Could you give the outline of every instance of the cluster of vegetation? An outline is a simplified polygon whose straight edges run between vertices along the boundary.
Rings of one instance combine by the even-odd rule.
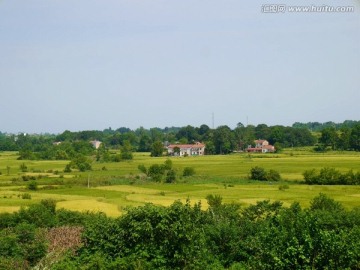
[[[331,148],[333,150],[351,150],[360,151],[360,124],[356,124],[352,128],[345,126],[339,130],[334,127],[330,127],[324,128],[321,132],[321,136],[318,144],[315,148],[316,151],[324,151],[328,148]]]
[[[86,155],[94,154],[94,150],[89,142],[92,140],[99,140],[109,149],[131,148],[132,151],[145,152],[151,152],[153,156],[158,156],[162,154],[161,147],[159,152],[158,144],[166,142],[171,143],[192,143],[198,141],[205,142],[207,154],[225,154],[235,151],[243,150],[254,143],[254,140],[260,138],[268,140],[272,144],[276,144],[280,147],[299,146],[311,146],[316,143],[316,139],[311,133],[308,128],[299,128],[280,126],[268,126],[264,124],[260,124],[256,126],[250,125],[245,126],[241,123],[238,123],[237,127],[233,129],[225,125],[212,129],[206,125],[195,127],[189,125],[184,127],[158,128],[145,129],[141,127],[135,130],[131,130],[127,128],[120,128],[116,130],[108,129],[101,131],[85,131],[75,132],[65,131],[61,134],[57,135],[46,134],[40,135],[18,134],[20,135],[9,135],[0,133],[0,151],[19,151],[21,159],[41,159],[51,160],[72,159],[77,152]],[[96,158],[108,161],[112,158],[106,151],[102,151]],[[130,159],[125,153],[121,158],[124,159]]]
[[[344,128],[351,128],[355,126],[360,124],[360,121],[346,120],[342,123],[337,123],[330,121],[322,123],[318,122],[311,122],[305,123],[295,122],[292,126],[292,127],[297,128],[306,128],[310,130],[315,132],[319,132],[326,128],[335,128],[338,130],[340,130]]]
[[[214,195],[207,196],[209,207],[205,212],[199,203],[192,205],[188,200],[185,204],[178,201],[167,207],[156,206],[151,204],[129,209],[122,217],[110,218],[101,214],[71,212],[63,209],[55,211],[55,201],[48,200],[11,214],[0,214],[0,269],[167,269],[359,269],[360,253],[360,209],[345,210],[341,204],[326,196],[321,194],[312,200],[309,209],[302,209],[297,202],[286,208],[279,202],[262,201],[243,209],[237,204],[223,204],[220,196]]]
[[[253,180],[268,181],[280,181],[281,179],[280,173],[278,171],[271,169],[267,171],[263,168],[258,166],[256,166],[250,169],[249,179]]]
[[[177,175],[177,170],[174,170],[172,160],[168,159],[162,164],[154,164],[150,166],[147,168],[144,164],[140,164],[138,167],[139,171],[143,173],[148,177],[154,181],[159,182],[165,181],[167,183],[172,183],[176,181]],[[195,169],[191,167],[185,167],[183,171],[182,176],[186,177],[195,175]]]
[[[253,145],[255,139],[266,139],[278,149],[285,147],[313,146],[318,142],[316,150],[321,151],[329,147],[342,150],[360,150],[360,123],[355,121],[346,121],[341,125],[332,125],[324,123],[321,130],[321,136],[318,140],[311,132],[308,124],[295,123],[292,127],[278,126],[268,126],[262,123],[256,126],[250,125],[245,126],[240,122],[234,130],[225,125],[212,129],[206,125],[195,127],[189,125],[185,127],[159,128],[152,128],[148,130],[141,127],[135,130],[131,130],[127,128],[120,128],[116,130],[108,129],[101,131],[86,131],[74,132],[66,131],[58,135],[28,135],[24,134],[14,135],[8,135],[0,133],[0,151],[19,151],[20,159],[29,159],[63,160],[72,159],[78,153],[85,155],[96,155],[96,160],[106,162],[132,159],[132,151],[151,152],[151,156],[161,156],[164,150],[163,143],[192,143],[198,141],[205,142],[207,154],[227,154],[232,152],[245,150],[249,145]],[[92,140],[102,140],[102,147],[96,152],[90,142]],[[107,149],[121,149],[121,155],[111,155]]]
[[[306,184],[313,185],[313,184],[322,185],[360,185],[360,172],[355,173],[351,170],[346,173],[342,173],[334,168],[324,167],[319,172],[315,169],[307,170],[303,173],[303,176]]]

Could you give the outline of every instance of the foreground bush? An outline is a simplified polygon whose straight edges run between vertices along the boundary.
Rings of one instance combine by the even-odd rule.
[[[63,210],[55,210],[53,201],[46,201],[13,214],[0,214],[0,269],[162,269],[360,269],[360,209],[347,210],[340,204],[322,193],[311,201],[309,209],[302,209],[298,203],[294,203],[289,207],[285,207],[279,202],[262,201],[243,209],[238,204],[224,204],[220,195],[207,195],[208,209],[202,211],[200,203],[192,205],[189,200],[185,203],[178,201],[167,207],[148,205],[127,209],[127,213],[118,218],[110,218],[103,214],[80,213]]]

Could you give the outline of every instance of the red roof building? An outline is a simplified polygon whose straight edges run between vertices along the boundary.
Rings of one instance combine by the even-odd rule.
[[[168,154],[172,156],[193,156],[204,155],[205,153],[205,144],[203,144],[198,142],[194,144],[171,144],[167,146]]]
[[[247,148],[247,152],[255,152],[264,153],[271,152],[275,152],[275,148],[272,144],[271,146],[267,140],[255,140],[255,147],[248,146],[250,147]]]

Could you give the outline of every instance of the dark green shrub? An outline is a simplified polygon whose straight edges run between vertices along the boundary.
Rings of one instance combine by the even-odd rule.
[[[304,179],[306,184],[315,184],[317,183],[318,175],[315,169],[310,169],[312,170],[306,170],[303,174]]]
[[[171,183],[175,182],[176,178],[176,174],[175,170],[172,169],[168,171],[166,175],[166,181],[167,183]]]
[[[73,170],[71,170],[71,165],[69,164],[68,163],[65,167],[64,171],[65,173],[69,173]]]
[[[270,170],[266,173],[266,177],[267,181],[280,181],[281,179],[280,173],[278,171],[274,170],[270,169],[272,170]]]
[[[31,199],[31,195],[28,193],[23,193],[21,196],[22,199]]]
[[[321,184],[337,184],[339,181],[340,183],[340,177],[341,175],[339,171],[334,168],[330,168],[326,167],[321,169],[318,178],[318,183]]]
[[[165,171],[163,166],[162,165],[154,164],[150,166],[148,170],[148,176],[150,176],[153,180],[158,181],[160,181],[161,180],[163,175]]]
[[[254,180],[258,180],[265,181],[267,180],[267,175],[265,169],[261,167],[255,166],[257,167],[253,167],[250,171],[250,179]]]
[[[21,163],[23,164],[19,164],[21,165],[19,166],[21,171],[23,172],[27,172],[27,167],[25,163]]]
[[[145,174],[147,174],[148,173],[147,168],[143,165],[145,164],[139,164],[138,167],[139,171]]]
[[[186,177],[195,175],[195,169],[191,167],[185,167],[183,171],[183,176]]]
[[[172,168],[172,161],[169,159],[167,159],[164,163],[164,169],[167,170],[171,170]]]
[[[285,189],[289,189],[289,186],[287,185],[280,185],[278,189],[282,191],[287,190]]]
[[[27,185],[27,189],[30,190],[34,191],[38,190],[38,185],[36,181],[30,181]]]

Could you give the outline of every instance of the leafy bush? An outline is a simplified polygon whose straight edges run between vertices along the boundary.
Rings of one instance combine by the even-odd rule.
[[[30,190],[34,191],[38,190],[38,185],[36,181],[30,181],[27,185],[27,189]]]
[[[148,170],[148,176],[150,176],[153,180],[157,181],[161,181],[163,175],[165,170],[163,166],[156,164],[154,164],[150,166]]]
[[[23,164],[19,164],[21,165],[19,166],[21,171],[23,172],[27,172],[27,168],[28,169],[25,163],[21,163]]]
[[[23,181],[27,181],[34,180],[37,178],[35,176],[27,175],[22,175],[22,177],[21,177]]]
[[[256,166],[257,167],[253,167],[250,171],[250,175],[249,178],[253,180],[268,181],[277,181],[281,180],[281,177],[279,172],[275,170],[272,169],[267,172],[264,168]]]
[[[138,167],[139,171],[145,174],[147,174],[147,172],[148,174],[147,169],[144,164],[139,164]]]
[[[166,177],[166,181],[167,183],[171,183],[175,182],[176,178],[176,174],[175,170],[171,169],[167,171]]]
[[[303,175],[305,183],[311,185],[311,184],[328,185],[355,185],[360,184],[360,172],[355,173],[351,170],[346,173],[343,174],[334,168],[329,168],[325,167],[320,170],[318,173],[315,169],[307,170],[303,173]]]
[[[73,170],[71,170],[71,165],[69,164],[68,163],[65,167],[64,171],[65,173],[69,173]]]
[[[267,180],[266,176],[266,172],[265,169],[257,166],[253,168],[250,171],[250,179],[255,180],[260,180],[265,181]]]
[[[23,193],[21,196],[22,199],[31,199],[32,198],[30,194],[28,193]]]
[[[272,170],[269,170],[266,174],[266,180],[269,181],[280,181],[281,179],[280,173],[278,171],[274,170],[270,169]]]
[[[195,169],[191,167],[185,167],[183,171],[183,176],[186,177],[192,176],[195,175]]]
[[[289,189],[289,186],[287,185],[280,185],[278,189],[282,191],[287,190],[285,189]]]
[[[76,168],[83,172],[89,170],[93,169],[92,168],[91,164],[91,160],[86,157],[86,156],[79,154],[69,163],[70,168]]]

